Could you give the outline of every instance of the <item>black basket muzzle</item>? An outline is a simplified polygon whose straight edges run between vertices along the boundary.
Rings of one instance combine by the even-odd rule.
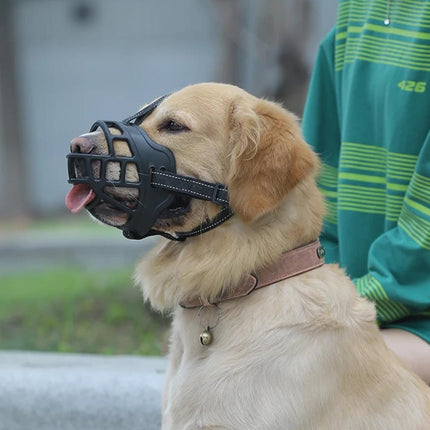
[[[153,141],[139,124],[154,110],[164,97],[162,97],[132,116],[122,121],[97,121],[92,125],[90,132],[101,129],[107,142],[108,154],[78,153],[67,154],[69,180],[71,184],[87,184],[97,196],[85,207],[91,212],[100,203],[107,203],[128,215],[128,221],[121,228],[125,237],[133,239],[139,239],[155,234],[159,234],[175,240],[183,240],[188,237],[197,235],[216,227],[233,215],[229,204],[227,187],[221,184],[213,184],[194,178],[177,175],[174,155],[168,148]],[[161,212],[169,207],[175,199],[175,194],[181,194],[191,197],[210,201],[223,207],[215,219],[208,221],[189,232],[176,233],[175,236],[151,229]],[[106,187],[134,188],[138,190],[137,204],[132,206],[106,193]],[[126,141],[132,156],[119,156],[115,154],[115,141]],[[116,180],[106,178],[109,163],[116,163],[120,168],[120,177]],[[126,179],[127,165],[135,167],[139,177],[135,182]],[[112,133],[110,129],[116,129],[116,134]]]

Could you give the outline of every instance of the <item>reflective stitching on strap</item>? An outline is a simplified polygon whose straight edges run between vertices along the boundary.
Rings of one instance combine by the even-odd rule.
[[[203,194],[199,193],[195,191],[177,187],[165,184],[158,183],[156,182],[152,182],[153,185],[156,185],[172,189],[186,193],[190,193],[203,197],[207,198],[207,196]]]
[[[233,215],[231,214],[227,214],[227,215],[216,222],[197,231],[193,233],[190,233],[189,236],[200,234],[208,230],[212,229],[226,220]]]
[[[213,186],[205,183],[190,179],[184,178],[185,177],[180,177],[180,181],[181,180],[194,183],[198,185],[202,185],[208,187],[208,188],[212,188]],[[156,171],[158,172],[153,173],[156,175],[160,175],[168,177],[174,179],[178,179],[178,177],[165,173]]]
[[[198,235],[214,228],[228,219],[233,216],[233,212],[231,210],[230,206],[226,206],[222,211],[220,211],[218,215],[221,215],[223,211],[227,211],[226,215],[222,217],[218,220],[202,228],[199,228],[194,231],[181,233],[183,232],[178,232],[177,234],[179,238],[184,237],[190,237]]]
[[[157,171],[158,172],[154,172],[155,177],[156,176],[158,175],[167,177],[176,180],[184,181],[188,182],[193,183],[200,186],[204,186],[213,191],[214,187],[215,186],[208,184],[204,184],[206,183],[186,178],[174,176],[169,174]],[[192,190],[186,189],[181,189],[170,185],[153,182],[151,184],[158,185],[163,187],[167,187],[181,191],[192,193],[204,197],[209,197],[202,194]],[[217,200],[227,203],[229,203],[229,201],[221,198],[217,198]],[[226,191],[226,189],[222,187],[221,191]]]

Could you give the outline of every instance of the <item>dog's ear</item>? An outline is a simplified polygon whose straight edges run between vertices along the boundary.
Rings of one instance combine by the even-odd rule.
[[[296,186],[302,179],[317,169],[319,163],[317,157],[303,139],[299,125],[295,116],[275,103],[256,98],[253,105],[241,100],[232,103],[230,110],[231,142],[233,149],[231,155],[231,164],[228,182],[231,205],[234,212],[245,222],[251,222],[278,206],[292,188]]]

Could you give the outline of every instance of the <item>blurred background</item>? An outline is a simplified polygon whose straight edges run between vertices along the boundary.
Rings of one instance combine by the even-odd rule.
[[[150,238],[140,242],[126,241],[118,230],[97,225],[84,214],[69,216],[64,206],[64,197],[70,187],[67,183],[66,158],[71,138],[86,132],[96,119],[122,119],[156,97],[196,82],[215,81],[235,84],[256,95],[282,102],[284,106],[301,116],[311,71],[319,43],[335,22],[337,0],[182,0],[177,2],[162,0],[0,0],[0,349],[88,352],[111,354],[159,354],[165,352],[168,318],[154,314],[143,302],[132,281],[133,265],[153,243]]]

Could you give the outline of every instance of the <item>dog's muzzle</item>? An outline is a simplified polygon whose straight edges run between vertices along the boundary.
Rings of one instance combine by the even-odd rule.
[[[173,240],[184,240],[189,237],[201,234],[214,228],[232,216],[227,187],[218,183],[214,184],[190,177],[177,175],[174,155],[168,148],[153,141],[139,124],[157,107],[166,96],[159,98],[135,114],[122,121],[97,121],[91,126],[90,133],[100,128],[104,134],[108,148],[108,154],[78,153],[72,152],[67,155],[68,165],[69,183],[79,187],[85,184],[92,194],[85,207],[90,212],[100,203],[107,203],[128,215],[128,220],[121,228],[125,237],[132,239],[141,239],[148,236],[159,234]],[[222,207],[217,216],[189,232],[178,232],[173,235],[151,229],[161,212],[171,206],[177,194],[212,202]],[[130,206],[105,192],[106,187],[134,188],[138,190],[137,204]],[[127,142],[132,156],[119,156],[115,154],[114,144],[115,140]],[[120,167],[119,180],[106,179],[106,175],[108,163],[117,163]],[[138,182],[131,182],[126,179],[127,164],[134,164],[138,172]],[[116,129],[117,133],[112,135],[110,128]],[[94,168],[97,164],[96,175]]]

